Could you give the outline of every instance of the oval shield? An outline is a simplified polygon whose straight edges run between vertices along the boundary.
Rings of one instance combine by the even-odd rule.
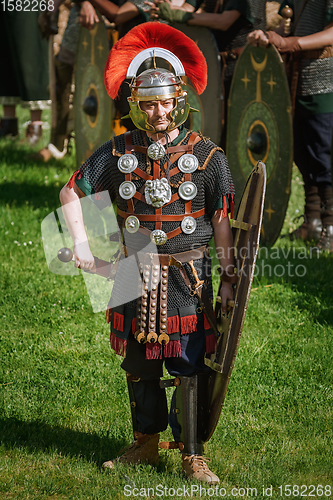
[[[92,31],[81,27],[75,63],[75,87],[74,110],[74,120],[76,147],[76,158],[78,167],[101,145],[110,139],[114,106],[112,101],[107,94],[104,84],[104,67],[109,51],[109,45],[106,30],[102,19],[99,15],[99,23],[96,23]]]
[[[262,224],[266,184],[266,171],[264,163],[258,162],[253,169],[247,181],[237,214],[232,223],[236,265],[238,278],[235,290],[233,309],[227,316],[222,313],[221,302],[216,301],[215,311],[219,336],[216,352],[212,355],[206,357],[205,363],[213,370],[209,377],[207,396],[207,406],[209,410],[203,437],[203,441],[209,440],[214,431],[219,419],[236,357],[245,317],[255,269],[255,264],[259,247],[260,232]]]
[[[227,155],[235,186],[236,194],[242,192],[248,175],[259,160],[265,163],[267,172],[267,183],[266,198],[262,229],[262,243],[271,246],[279,236],[283,224],[290,194],[291,172],[293,157],[292,112],[289,90],[283,62],[275,47],[270,46],[266,49],[247,45],[238,60],[233,79],[228,104]]]

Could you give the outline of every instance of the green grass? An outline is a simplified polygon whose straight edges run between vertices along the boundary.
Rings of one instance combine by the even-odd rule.
[[[16,141],[2,140],[0,167],[1,294],[0,299],[1,336],[0,341],[0,499],[125,499],[125,484],[146,489],[139,498],[153,498],[150,489],[162,484],[171,495],[171,488],[198,486],[182,477],[178,452],[162,451],[159,467],[119,467],[109,472],[101,472],[100,465],[112,457],[132,439],[128,398],[120,359],[109,347],[109,332],[102,313],[93,314],[82,276],[59,276],[48,272],[42,246],[40,228],[43,218],[59,206],[58,192],[75,168],[74,155],[46,165],[36,163],[28,157],[30,150]],[[333,485],[332,432],[332,337],[333,255],[322,255],[318,258],[311,254],[311,246],[280,239],[268,253],[262,252],[258,261],[259,274],[255,277],[238,355],[219,424],[205,451],[211,459],[210,467],[222,478],[220,485],[232,499],[232,488],[243,488],[237,498],[250,497],[245,488],[257,488],[257,498],[263,498],[263,488],[273,487],[273,498],[288,498],[278,492],[279,485]],[[292,195],[283,232],[293,229],[293,218],[301,213],[304,196],[299,174],[295,167],[293,174]],[[271,276],[268,270],[287,268],[293,271],[300,265],[303,276]],[[320,490],[309,498],[331,498],[327,489],[323,495]],[[170,431],[166,431],[161,439],[171,439]],[[200,498],[199,492],[193,491],[192,498]]]

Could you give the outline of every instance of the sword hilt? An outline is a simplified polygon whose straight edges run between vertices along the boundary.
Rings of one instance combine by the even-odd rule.
[[[95,264],[94,268],[90,271],[85,269],[85,272],[92,274],[97,274],[109,280],[114,278],[117,271],[118,265],[118,261],[111,263],[107,261],[98,258],[98,257],[94,256]],[[61,262],[65,263],[76,260],[71,249],[64,247],[59,250],[57,254],[58,257]]]
[[[293,11],[287,4],[283,9],[281,13],[281,14],[284,19],[284,33],[286,36],[290,35],[291,31],[291,20],[293,16]]]
[[[62,247],[58,252],[57,255],[59,260],[64,263],[67,263],[71,261],[75,261],[75,258],[73,254],[72,250],[66,247]],[[93,268],[91,271],[87,270],[84,271],[95,275],[98,262],[98,258],[94,256],[94,259],[95,263]],[[109,266],[110,266],[110,263],[106,262],[105,264]]]

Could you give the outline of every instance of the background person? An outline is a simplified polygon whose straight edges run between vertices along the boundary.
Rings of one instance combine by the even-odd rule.
[[[48,87],[48,45],[46,40],[42,40],[37,23],[39,13],[31,11],[0,11],[0,56],[2,75],[0,82],[0,102],[3,106],[4,115],[1,119],[0,126],[0,138],[9,135],[18,136],[18,120],[16,116],[16,105],[20,104],[24,107],[30,109],[30,116],[31,120],[26,129],[26,140],[31,144],[35,144],[42,136],[42,110],[50,106]]]
[[[272,42],[281,53],[290,55],[291,75],[291,93],[295,100],[294,129],[294,159],[303,177],[305,193],[304,223],[291,234],[291,238],[297,238],[305,240],[320,239],[315,249],[333,251],[333,211],[331,161],[331,150],[333,119],[333,48],[333,5],[331,1],[323,0],[311,1],[293,0],[282,3],[280,13],[287,4],[293,9],[292,22],[290,36],[284,37],[273,31],[265,33],[259,30],[249,35],[248,40],[254,45],[267,46]],[[278,32],[284,33],[284,19]]]

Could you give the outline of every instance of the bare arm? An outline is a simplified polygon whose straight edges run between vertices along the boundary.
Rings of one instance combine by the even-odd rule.
[[[115,17],[114,21],[117,26],[122,24],[134,18],[139,15],[139,11],[137,7],[132,3],[128,1],[127,1],[120,7]]]
[[[90,0],[93,6],[111,22],[114,22],[116,16],[119,9],[118,6],[108,0]]]
[[[240,11],[234,10],[226,11],[220,14],[210,13],[193,13],[193,18],[188,21],[188,25],[200,26],[204,26],[209,28],[223,31],[227,31],[237,20],[241,15]]]
[[[220,220],[217,214],[212,219],[212,223],[214,231],[215,246],[221,269],[232,275],[234,267],[234,258],[233,239],[228,216]],[[227,301],[233,299],[233,294],[232,285],[227,282],[223,282],[220,291],[223,311],[227,312]]]
[[[298,50],[320,50],[327,46],[333,45],[333,27],[330,23],[323,31],[302,37],[287,37],[285,38],[281,37],[276,33],[270,31],[266,33],[260,30],[256,30],[248,35],[248,42],[252,44],[252,45],[266,47],[271,43],[275,45],[280,52],[288,52]]]
[[[75,266],[85,270],[93,270],[95,263],[94,258],[90,250],[87,236],[84,224],[80,199],[86,195],[74,184],[73,188],[69,188],[67,185],[63,187],[60,193],[60,199],[65,220],[73,241],[74,245],[73,251],[75,259]]]
[[[317,33],[299,38],[299,43],[302,49],[302,50],[306,50],[321,49],[325,47],[333,44],[333,27],[329,27],[329,28]]]

